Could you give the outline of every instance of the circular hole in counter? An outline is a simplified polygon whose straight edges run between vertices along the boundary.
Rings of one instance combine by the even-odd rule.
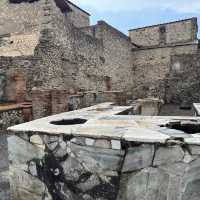
[[[49,124],[58,125],[72,125],[83,124],[87,122],[87,121],[88,120],[79,118],[75,118],[73,119],[64,119],[56,121],[49,122],[51,123]]]

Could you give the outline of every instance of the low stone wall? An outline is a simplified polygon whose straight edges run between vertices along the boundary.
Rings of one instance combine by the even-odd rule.
[[[103,91],[101,92],[87,92],[81,93],[74,95],[70,95],[69,98],[69,110],[75,110],[91,106],[101,103],[106,102],[112,102],[116,104],[117,105],[123,106],[127,104],[127,96],[125,92],[119,91]]]
[[[5,131],[8,127],[12,126],[26,122],[33,120],[32,119],[32,108],[31,104],[27,103],[28,104],[24,103],[25,104],[9,104],[11,105],[1,104],[0,107],[0,131]]]
[[[134,112],[135,115],[152,116],[158,116],[160,112],[161,108],[164,103],[164,101],[156,98],[148,98],[144,99],[139,99],[133,102]]]

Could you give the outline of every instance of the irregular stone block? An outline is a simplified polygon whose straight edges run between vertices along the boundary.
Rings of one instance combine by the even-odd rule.
[[[84,182],[79,183],[76,187],[77,187],[83,192],[87,192],[85,191],[91,190],[95,187],[101,184],[99,177],[95,175],[92,175]]]
[[[138,172],[129,174],[128,180],[124,191],[126,196],[125,200],[166,200],[167,198],[167,188],[169,181],[169,175],[156,168],[148,168]]]
[[[40,148],[45,149],[45,145],[44,145],[43,141],[39,135],[34,135],[30,137],[30,142],[34,145]]]
[[[190,163],[198,158],[199,157],[191,155],[188,151],[185,151],[185,153],[183,161],[185,163]]]
[[[99,148],[82,146],[76,145],[71,143],[70,147],[72,152],[75,156],[78,161],[88,170],[94,173],[99,173],[108,175],[112,175],[114,173],[112,172],[116,172],[120,171],[121,166],[124,154],[124,152],[123,151],[108,149]]]
[[[121,141],[117,140],[111,140],[112,149],[121,150]]]
[[[154,153],[154,145],[142,145],[138,147],[135,147],[129,148],[125,158],[124,165],[123,164],[122,172],[129,172],[141,169],[146,168],[152,165]]]
[[[200,146],[198,145],[189,145],[189,149],[192,155],[200,155]]]
[[[94,139],[86,138],[85,140],[85,144],[88,146],[93,146],[95,141]]]
[[[26,163],[34,159],[42,159],[44,156],[44,150],[35,146],[28,142],[16,136],[12,136],[8,137],[8,145],[9,161],[13,164],[21,164]]]
[[[109,149],[111,148],[111,142],[108,140],[96,139],[94,145],[96,147],[104,148]]]
[[[153,163],[154,166],[156,166],[172,163],[178,162],[183,160],[184,154],[184,152],[180,146],[169,146],[167,147],[160,147],[156,150],[155,157]]]
[[[186,169],[183,177],[182,178],[182,190],[183,188],[182,200],[188,200],[186,199],[194,200],[198,200],[200,196],[200,190],[199,192],[200,182],[200,159],[197,159],[189,164]]]
[[[10,195],[10,184],[9,179],[10,181],[9,176],[9,171],[3,171],[5,172],[1,172],[0,175],[0,199],[5,200],[10,200],[11,196]]]
[[[78,160],[70,156],[63,162],[61,162],[61,167],[62,165],[64,175],[66,180],[72,181],[76,181],[75,182],[79,180],[80,176],[85,173],[86,173],[85,169],[84,168]]]
[[[8,157],[8,147],[6,137],[6,135],[0,135],[0,172],[8,170],[9,166]]]
[[[42,199],[42,197],[46,197],[45,200],[52,200],[51,196],[48,192],[47,188],[46,188],[45,184],[38,179],[17,168],[10,167],[9,175],[10,175],[11,194],[12,200],[35,200]]]

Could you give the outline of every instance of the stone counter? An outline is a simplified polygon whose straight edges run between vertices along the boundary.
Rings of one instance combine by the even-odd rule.
[[[0,146],[4,153],[3,158],[6,159],[0,162],[1,173],[0,192],[2,199],[23,200],[34,200],[38,199],[53,200],[143,200],[196,200],[200,198],[200,135],[198,134],[200,118],[178,117],[150,117],[127,115],[120,115],[130,107],[117,107],[107,103],[67,113],[60,114],[13,127],[9,128],[9,135],[7,135],[7,142],[5,135],[2,135],[4,143]]]

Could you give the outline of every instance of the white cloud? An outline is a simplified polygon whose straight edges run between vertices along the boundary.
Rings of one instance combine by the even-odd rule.
[[[200,12],[200,0],[71,0],[71,1],[80,6],[86,7],[102,12],[108,11],[109,12],[131,11],[140,11],[150,9],[155,9],[164,10],[168,9],[173,10],[177,12],[184,13],[195,13]]]

